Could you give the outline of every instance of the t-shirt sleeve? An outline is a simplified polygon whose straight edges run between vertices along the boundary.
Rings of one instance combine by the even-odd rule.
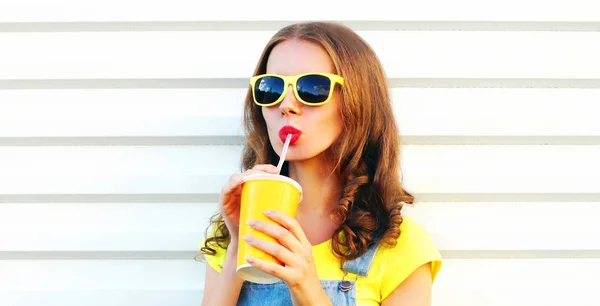
[[[381,285],[381,296],[383,300],[392,293],[394,289],[406,279],[419,267],[427,263],[431,263],[431,268],[432,278],[434,282],[442,264],[442,260],[440,252],[436,247],[429,234],[426,230],[409,217],[405,217],[400,229],[401,233],[397,245],[393,248],[385,250],[385,270]]]
[[[216,254],[212,255],[206,254],[202,254],[207,264],[220,273],[222,270],[226,257],[226,250],[221,247],[215,243],[209,243],[208,246],[216,251]],[[216,227],[213,225],[209,231],[209,234],[204,241],[199,244],[200,249],[205,246],[205,241],[211,237],[215,237],[214,236],[216,232]]]

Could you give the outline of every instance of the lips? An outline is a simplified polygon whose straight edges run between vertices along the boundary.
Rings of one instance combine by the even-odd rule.
[[[279,134],[281,141],[285,143],[288,134],[292,135],[290,142],[290,144],[293,144],[298,140],[302,133],[301,131],[289,125],[286,125],[280,129]]]

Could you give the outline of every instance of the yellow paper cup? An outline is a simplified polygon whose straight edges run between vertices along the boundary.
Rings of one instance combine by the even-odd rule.
[[[247,177],[243,180],[240,211],[240,220],[239,237],[250,236],[272,242],[278,243],[278,241],[252,228],[246,224],[246,220],[258,220],[275,224],[277,223],[268,218],[264,213],[265,210],[275,210],[280,211],[294,218],[296,217],[297,207],[302,198],[302,190],[300,185],[295,181],[283,175],[269,174],[255,174]],[[240,239],[238,246],[237,275],[241,278],[251,282],[263,284],[270,284],[279,281],[280,279],[259,270],[251,266],[243,257],[250,256],[270,262],[282,265],[284,264],[274,257],[262,251],[247,244],[245,240]]]

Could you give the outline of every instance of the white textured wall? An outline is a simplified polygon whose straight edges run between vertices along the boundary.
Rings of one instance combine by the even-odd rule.
[[[515,306],[598,305],[600,270],[600,119],[600,10],[594,0],[526,1],[487,1],[465,0],[393,1],[397,8],[381,1],[304,1],[297,3],[268,0],[235,4],[218,1],[164,0],[154,1],[0,0],[0,306],[199,305],[202,298],[204,267],[193,259],[210,215],[215,211],[218,193],[227,176],[238,170],[241,145],[240,117],[247,81],[264,44],[279,27],[297,20],[326,19],[342,21],[356,29],[376,49],[391,80],[394,105],[403,138],[403,167],[407,188],[417,195],[418,204],[406,210],[430,231],[446,260],[434,289],[434,306]]]

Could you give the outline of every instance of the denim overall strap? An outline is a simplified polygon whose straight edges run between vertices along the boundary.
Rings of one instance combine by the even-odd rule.
[[[356,289],[355,285],[359,275],[366,277],[374,259],[378,246],[378,238],[374,243],[361,257],[345,262],[343,269],[346,273],[352,273],[356,275],[356,279],[346,279],[346,275],[340,280],[332,279],[319,280],[323,289],[334,306],[357,306]],[[237,306],[293,306],[292,300],[289,289],[286,284],[282,281],[272,284],[257,284],[244,281],[238,300]]]
[[[355,259],[345,262],[343,266],[343,270],[351,273],[365,277],[367,276],[371,266],[374,260],[375,255],[379,245],[379,238],[376,238],[371,246],[367,250],[363,255]]]

